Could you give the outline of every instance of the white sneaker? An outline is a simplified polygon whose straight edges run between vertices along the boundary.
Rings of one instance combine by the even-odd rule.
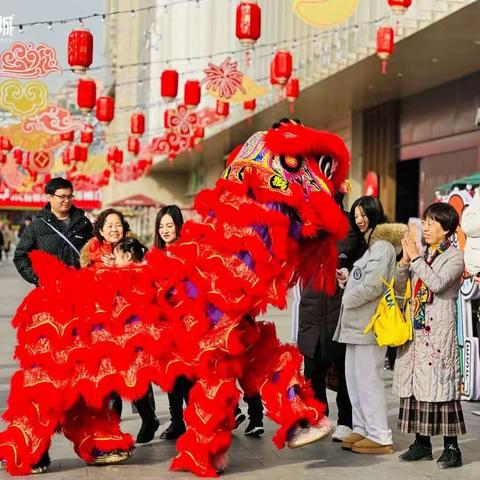
[[[335,442],[342,442],[352,434],[353,432],[351,428],[347,426],[343,425],[337,425],[334,432],[332,436],[332,440]]]
[[[330,422],[326,416],[315,426],[310,425],[310,426],[306,428],[298,428],[294,435],[288,442],[288,448],[298,448],[318,441],[322,439],[331,434],[333,430],[333,426]]]

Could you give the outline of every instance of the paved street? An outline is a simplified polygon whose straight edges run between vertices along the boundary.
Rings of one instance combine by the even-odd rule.
[[[464,460],[464,467],[457,470],[439,471],[434,462],[421,462],[413,466],[398,461],[398,454],[381,456],[358,455],[344,451],[329,439],[299,450],[277,450],[270,440],[275,427],[272,422],[266,420],[266,433],[262,439],[249,439],[243,435],[243,426],[235,433],[230,451],[231,462],[226,477],[234,479],[333,479],[372,480],[436,479],[458,478],[464,480],[477,479],[480,469],[480,418],[471,414],[471,410],[480,410],[479,404],[463,402],[468,434],[460,439]],[[56,435],[51,451],[53,462],[46,479],[67,479],[92,477],[109,480],[123,478],[150,479],[194,479],[192,474],[169,472],[168,467],[175,450],[173,443],[157,440],[148,445],[137,448],[132,459],[120,466],[104,467],[88,467],[74,454],[70,444],[62,435]],[[4,411],[9,389],[9,378],[16,368],[12,356],[15,344],[15,336],[10,324],[10,320],[18,304],[30,287],[19,277],[11,262],[0,264],[0,409]],[[411,441],[396,432],[396,420],[398,400],[389,394],[389,408],[390,424],[394,431],[395,448],[398,452],[404,450]],[[281,338],[290,340],[291,311],[284,312],[272,311],[265,317],[277,323]],[[123,429],[135,435],[140,425],[139,415],[133,415],[129,405],[124,405]],[[157,413],[164,427],[168,419],[167,396],[156,389]],[[438,438],[434,439],[435,459],[441,454],[442,440]],[[390,393],[391,374],[387,373],[386,388]],[[331,403],[332,419],[335,419],[335,404]],[[0,479],[8,478],[7,474],[1,471]]]

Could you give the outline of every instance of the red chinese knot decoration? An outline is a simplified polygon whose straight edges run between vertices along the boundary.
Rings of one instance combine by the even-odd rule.
[[[247,47],[251,48],[261,36],[261,10],[256,0],[241,0],[237,7],[236,14],[236,35],[241,44]]]
[[[178,86],[179,76],[177,70],[164,70],[161,75],[161,96],[167,103],[175,99],[178,93]]]
[[[282,86],[286,84],[292,73],[292,66],[293,62],[292,59],[292,55],[287,51],[278,51],[275,55],[273,61],[273,74],[277,82]]]
[[[390,56],[394,51],[394,32],[393,28],[389,27],[380,27],[377,32],[377,44],[376,49],[378,57],[382,60],[381,67],[381,73],[386,75],[387,71],[387,63]]]
[[[77,104],[80,110],[91,111],[95,107],[96,101],[96,84],[94,80],[90,79],[79,79],[77,87]]]
[[[114,116],[114,99],[109,96],[105,96],[97,98],[96,107],[96,118],[101,122],[109,123],[113,120]]]
[[[93,36],[89,30],[85,29],[76,29],[71,32],[68,38],[68,62],[75,73],[82,73],[86,71],[93,61]]]

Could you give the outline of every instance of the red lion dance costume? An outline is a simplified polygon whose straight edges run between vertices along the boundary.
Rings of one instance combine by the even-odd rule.
[[[217,459],[230,448],[234,410],[239,398],[237,379],[248,396],[259,392],[269,415],[280,427],[272,440],[282,449],[290,433],[300,421],[316,425],[323,418],[323,406],[314,399],[312,389],[299,373],[302,359],[296,347],[278,343],[274,325],[255,321],[256,316],[266,310],[268,304],[285,308],[287,289],[299,279],[331,292],[334,288],[337,262],[336,241],[346,235],[347,223],[332,197],[345,179],[350,158],[343,142],[337,136],[290,123],[253,135],[232,157],[216,188],[199,193],[194,206],[204,220],[185,223],[180,240],[166,256],[162,250],[151,251],[146,265],[123,269],[72,270],[45,253],[33,252],[32,260],[41,284],[24,299],[13,320],[19,342],[15,354],[21,368],[12,377],[8,408],[3,417],[9,425],[0,435],[0,456],[11,475],[28,474],[49,446],[52,435],[59,429],[74,443],[76,453],[89,463],[96,451],[106,452],[133,449],[133,439],[120,431],[118,417],[105,406],[105,400],[112,391],[131,401],[144,395],[150,381],[167,390],[171,389],[177,376],[183,375],[196,380],[185,413],[187,431],[177,442],[178,453],[170,468],[189,471],[201,476],[216,476]]]

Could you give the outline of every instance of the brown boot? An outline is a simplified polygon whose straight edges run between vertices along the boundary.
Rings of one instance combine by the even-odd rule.
[[[393,445],[382,445],[375,442],[367,438],[359,441],[355,443],[351,448],[352,452],[364,454],[390,454],[394,453]]]
[[[354,444],[359,441],[363,440],[365,437],[357,433],[351,433],[342,443],[342,449],[347,450],[351,450]]]

